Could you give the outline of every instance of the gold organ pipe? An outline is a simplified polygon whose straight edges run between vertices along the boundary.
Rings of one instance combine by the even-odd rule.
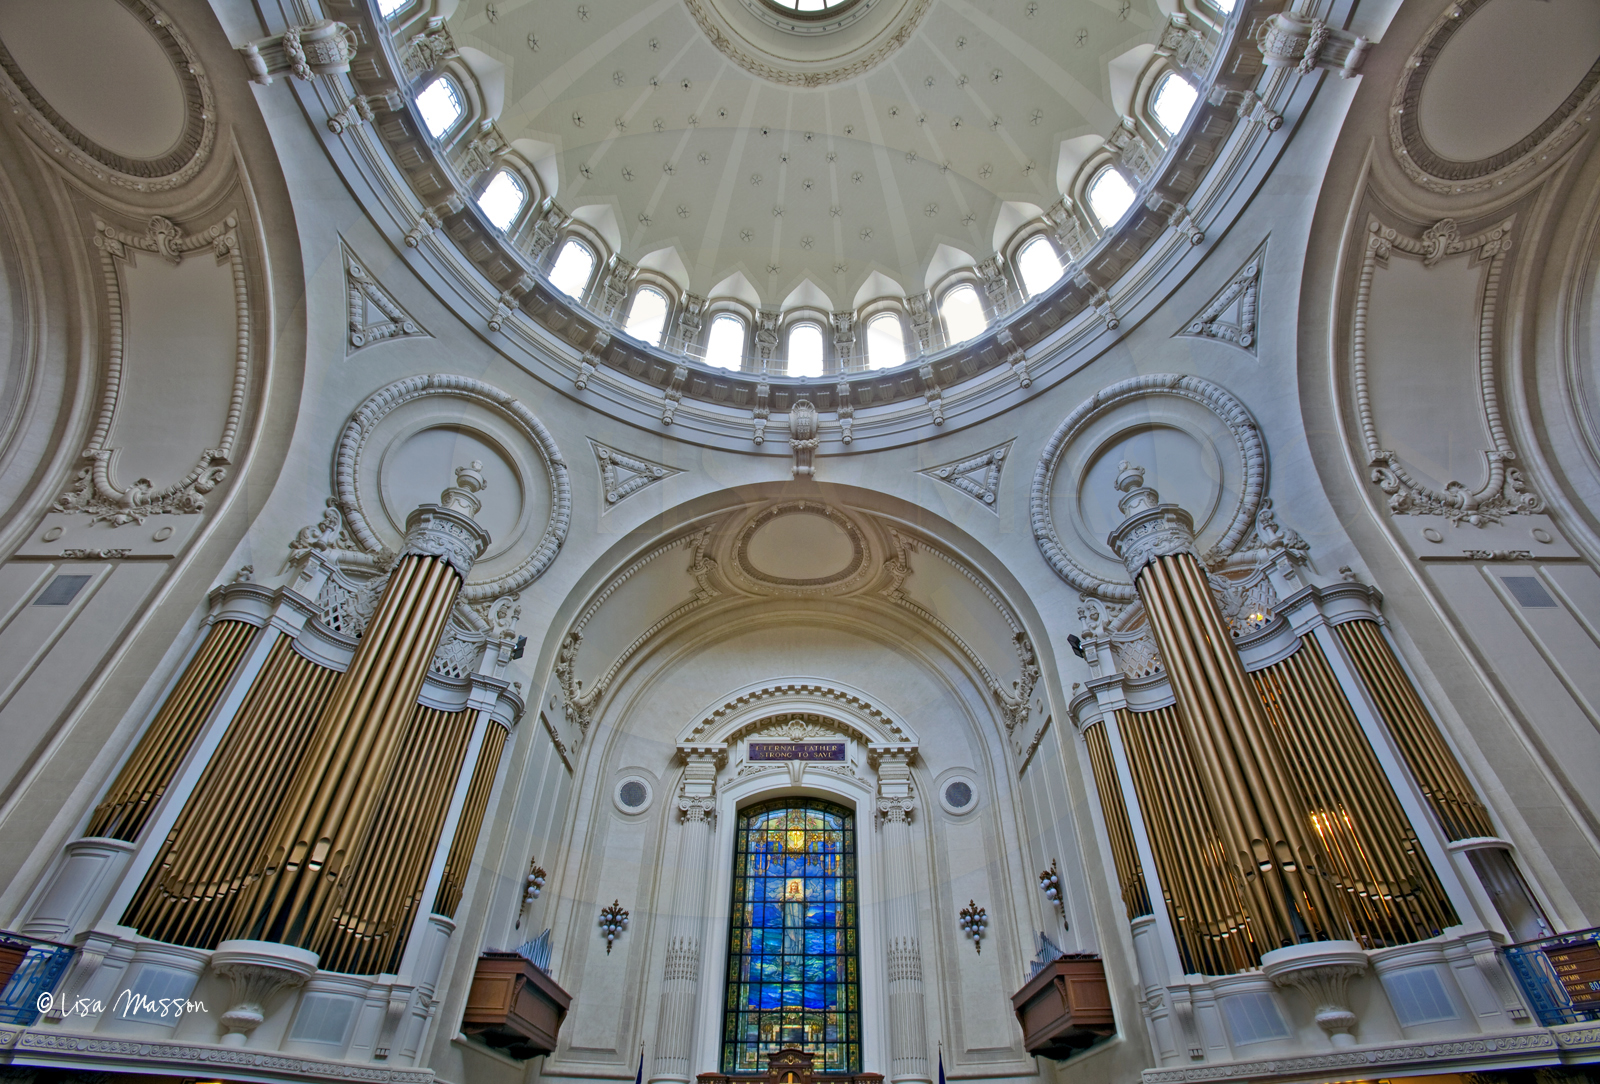
[[[84,835],[130,841],[137,838],[236,669],[257,629],[246,621],[216,621],[91,818]]]
[[[1372,947],[1427,939],[1458,920],[1415,834],[1316,640],[1307,638],[1292,656],[1252,675],[1269,715],[1278,727],[1285,757],[1311,813],[1309,823],[1322,834],[1329,858],[1326,872],[1343,893],[1346,914],[1359,937]]]
[[[1110,745],[1103,723],[1095,723],[1084,729],[1084,735],[1123,899],[1129,919],[1150,914],[1152,909],[1123,795],[1117,779]],[[455,900],[451,901],[452,912]]]
[[[165,842],[122,921],[150,938],[200,948],[214,948],[276,806],[300,762],[322,707],[339,675],[296,654],[286,638],[276,643]]]
[[[445,866],[443,876],[433,908],[434,913],[453,918],[462,896],[470,864],[473,857],[507,737],[507,732],[503,726],[491,720],[483,740],[478,760]],[[1142,876],[1138,883],[1143,890]]]
[[[1375,622],[1362,619],[1339,624],[1335,629],[1411,770],[1450,840],[1496,835],[1485,807]]]
[[[1329,896],[1316,871],[1316,843],[1300,829],[1309,822],[1293,798],[1272,744],[1260,698],[1249,684],[1197,561],[1188,553],[1156,558],[1143,568],[1137,582],[1157,643],[1165,657],[1182,718],[1209,771],[1201,778],[1214,810],[1221,810],[1236,835],[1228,845],[1247,865],[1243,873],[1271,948],[1309,937],[1343,937]]]
[[[415,754],[398,761],[384,785],[377,813],[352,865],[355,870],[316,949],[323,957],[322,969],[367,975],[397,968],[439,838],[470,739],[475,712],[468,710],[454,713],[418,706],[413,713],[404,744]]]
[[[229,936],[271,940],[309,948],[318,942],[331,906],[348,875],[346,865],[371,823],[383,783],[396,761],[407,723],[461,583],[459,575],[440,559],[412,554],[400,559],[350,664],[318,724],[311,748],[253,864],[258,876],[245,893],[230,925]]]
[[[1144,812],[1174,928],[1188,970],[1211,974],[1226,974],[1257,963],[1258,955],[1240,895],[1240,875],[1226,859],[1197,775],[1176,705],[1148,712],[1119,711],[1118,718],[1128,751],[1141,808]]]

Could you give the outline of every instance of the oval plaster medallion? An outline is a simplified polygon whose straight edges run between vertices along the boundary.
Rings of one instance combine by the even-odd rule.
[[[830,507],[805,501],[769,507],[745,524],[732,543],[736,569],[756,585],[788,591],[806,592],[847,587],[866,573],[867,546],[858,527],[847,517]]]
[[[171,189],[193,177],[204,164],[214,143],[216,109],[210,84],[194,50],[166,13],[146,0],[54,0],[49,4],[17,4],[0,8],[0,66],[11,86],[3,89],[16,107],[19,95],[31,109],[27,116],[49,147],[72,164],[109,183],[142,191]]]
[[[1454,193],[1483,190],[1550,158],[1550,152],[1576,136],[1600,81],[1600,20],[1595,20],[1593,0],[1458,0],[1434,21],[1408,60],[1405,75],[1398,81],[1391,107],[1391,145],[1411,179],[1434,191]],[[1507,57],[1539,57],[1537,67],[1515,69],[1507,63]]]

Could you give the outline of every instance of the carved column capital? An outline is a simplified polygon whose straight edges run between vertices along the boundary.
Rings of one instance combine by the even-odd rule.
[[[696,823],[714,826],[716,781],[718,771],[726,764],[727,746],[720,743],[706,744],[686,744],[678,746],[678,752],[685,764],[684,775],[679,787],[678,807],[685,823]]]
[[[1334,1047],[1354,1046],[1357,1040],[1351,1033],[1358,1021],[1349,1001],[1347,990],[1350,979],[1358,977],[1367,970],[1368,960],[1360,945],[1351,941],[1324,941],[1292,946],[1264,953],[1261,961],[1262,971],[1279,987],[1293,986],[1305,993],[1312,1003],[1315,1022],[1327,1033]]]
[[[481,473],[482,462],[474,461],[470,466],[457,468],[457,484],[444,490],[439,503],[421,505],[408,516],[406,536],[401,556],[418,554],[437,557],[453,568],[464,581],[469,575],[473,565],[490,541],[489,533],[472,518],[482,506],[476,495],[486,487],[486,481]]]

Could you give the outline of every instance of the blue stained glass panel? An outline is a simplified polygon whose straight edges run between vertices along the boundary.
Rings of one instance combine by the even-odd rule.
[[[767,1055],[783,1047],[797,1047],[818,1056],[817,1069],[827,1072],[860,1072],[861,1045],[857,987],[854,820],[850,810],[814,799],[786,798],[760,804],[741,811],[736,837],[722,1065],[723,1073],[765,1072]]]

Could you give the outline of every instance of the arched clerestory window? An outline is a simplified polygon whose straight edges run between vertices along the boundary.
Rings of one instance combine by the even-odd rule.
[[[590,281],[596,262],[595,254],[588,246],[575,239],[568,239],[562,247],[549,275],[551,285],[564,294],[581,301]]]
[[[1036,236],[1022,247],[1017,259],[1017,268],[1028,296],[1033,297],[1047,290],[1061,278],[1064,272],[1061,262],[1050,242],[1044,236]]]
[[[976,290],[971,284],[963,283],[952,288],[944,294],[940,304],[940,314],[943,321],[949,345],[953,345],[967,341],[982,333],[987,326],[987,318]]]
[[[1198,100],[1198,93],[1193,84],[1175,72],[1170,71],[1160,77],[1151,96],[1150,113],[1169,137],[1175,135],[1187,119]]]
[[[1108,230],[1121,220],[1136,199],[1136,193],[1119,171],[1108,164],[1102,168],[1091,181],[1087,189],[1087,196],[1090,209],[1102,230]]]
[[[629,309],[624,331],[628,336],[658,347],[663,337],[670,305],[664,293],[654,287],[646,286],[638,290]]]
[[[746,335],[745,321],[730,313],[721,313],[714,318],[708,335],[705,362],[713,366],[736,370],[742,368]]]
[[[477,199],[477,203],[487,219],[502,232],[510,228],[527,201],[527,191],[523,182],[507,169],[501,169],[489,182]]]
[[[729,949],[721,1063],[724,1074],[764,1072],[768,1053],[793,1046],[816,1055],[815,1069],[826,1074],[860,1072],[862,1057],[859,978],[855,824],[852,810],[817,799],[790,796],[750,806],[740,812],[735,835]]]
[[[901,320],[896,314],[886,312],[872,318],[867,325],[867,358],[869,368],[874,370],[894,367],[904,364],[906,360],[904,330]]]
[[[440,139],[453,128],[465,114],[464,95],[450,76],[438,76],[416,95],[415,103],[429,134],[435,139]]]
[[[813,323],[800,323],[789,332],[786,358],[787,375],[795,377],[820,377],[823,371],[824,357],[824,342],[821,328]]]

